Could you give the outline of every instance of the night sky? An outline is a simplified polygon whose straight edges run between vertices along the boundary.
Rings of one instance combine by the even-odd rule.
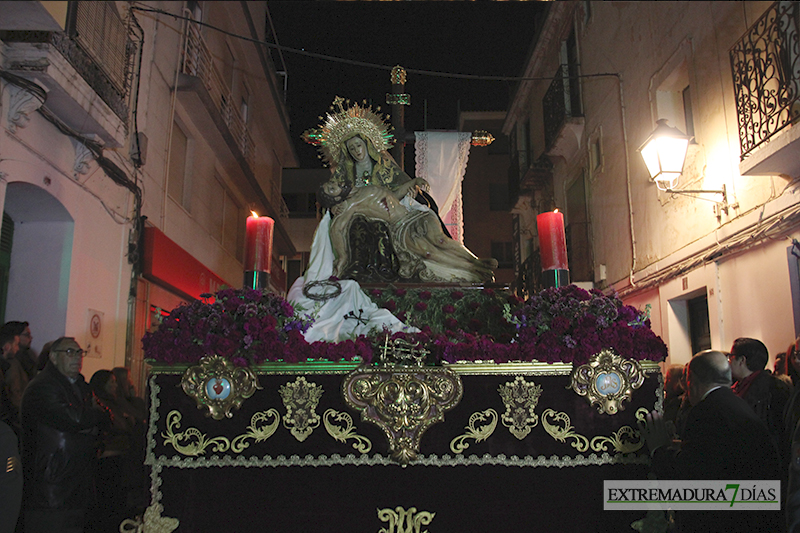
[[[287,102],[292,123],[291,132],[302,168],[320,168],[316,149],[299,139],[302,132],[319,124],[319,116],[325,114],[336,95],[361,103],[364,99],[388,114],[390,109],[385,103],[386,93],[391,91],[390,67],[399,64],[408,69],[487,76],[521,76],[534,35],[537,18],[543,15],[545,2],[337,2],[270,1],[268,4],[278,41],[283,46],[336,57],[386,66],[386,70],[309,57],[287,51],[283,52],[288,78]],[[427,99],[427,130],[456,130],[458,109],[465,111],[506,110],[516,82],[454,79],[409,73],[405,89],[411,96],[411,106],[406,107],[406,129],[424,130],[424,103]],[[282,69],[277,54],[273,54],[277,69]]]

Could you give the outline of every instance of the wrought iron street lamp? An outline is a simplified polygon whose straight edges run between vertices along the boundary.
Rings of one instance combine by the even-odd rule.
[[[652,179],[661,190],[669,190],[675,187],[683,169],[690,137],[676,128],[668,126],[666,119],[659,119],[655,129],[639,149]]]
[[[671,193],[691,196],[696,198],[714,202],[718,206],[717,216],[719,217],[721,211],[727,213],[728,208],[727,193],[725,185],[719,190],[674,189],[683,171],[689,141],[693,138],[685,134],[676,128],[668,126],[666,119],[659,119],[655,129],[639,149],[652,179],[660,190]],[[694,195],[699,193],[716,194],[722,195],[722,202],[700,197]]]

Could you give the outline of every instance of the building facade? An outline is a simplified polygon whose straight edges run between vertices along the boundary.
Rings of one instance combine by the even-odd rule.
[[[510,285],[514,282],[514,261],[512,241],[512,217],[509,211],[508,188],[509,145],[507,136],[501,131],[506,113],[493,111],[461,111],[459,118],[459,131],[475,132],[480,131],[488,132],[495,139],[487,146],[471,146],[467,166],[461,186],[462,190],[463,222],[464,245],[479,258],[495,258],[498,262],[498,266],[494,271],[496,283]]]
[[[553,2],[541,27],[526,69],[503,128],[512,138],[511,196],[514,206],[518,280],[523,291],[538,290],[536,214],[558,208],[565,212],[570,268],[573,281],[588,282],[607,292],[616,291],[626,303],[649,309],[653,327],[670,347],[669,363],[685,363],[696,351],[706,348],[728,350],[737,336],[763,339],[772,355],[785,349],[800,332],[800,279],[798,272],[800,225],[800,157],[800,130],[795,123],[800,111],[800,62],[797,56],[799,8],[795,2]],[[639,150],[661,119],[691,137],[682,174],[672,188],[653,182]]]
[[[294,256],[295,248],[285,226],[289,214],[281,195],[281,168],[298,164],[290,138],[282,87],[268,49],[256,41],[264,41],[267,25],[266,2],[155,2],[139,8],[127,2],[0,2],[0,81],[2,88],[0,151],[0,202],[4,210],[1,261],[4,320],[30,321],[36,349],[61,335],[74,336],[89,352],[83,367],[88,378],[96,369],[129,366],[138,380],[144,376],[140,339],[146,330],[157,325],[164,310],[225,286],[242,287],[245,220],[251,211],[275,219],[271,288],[286,291],[281,256]]]

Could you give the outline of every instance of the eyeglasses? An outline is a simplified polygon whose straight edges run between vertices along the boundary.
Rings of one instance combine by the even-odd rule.
[[[83,357],[86,353],[86,351],[82,349],[77,349],[69,348],[71,349],[61,350],[56,350],[55,353],[63,353],[67,355],[69,357]]]

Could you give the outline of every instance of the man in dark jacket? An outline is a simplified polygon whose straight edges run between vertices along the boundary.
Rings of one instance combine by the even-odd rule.
[[[671,440],[661,415],[655,411],[648,415],[644,435],[652,456],[652,468],[658,479],[699,480],[779,480],[779,467],[777,451],[764,424],[747,404],[730,390],[731,372],[726,355],[718,351],[707,350],[694,356],[688,367],[687,381],[689,402],[693,405],[688,415],[680,449],[670,449]],[[681,533],[724,533],[764,531],[775,532],[781,531],[783,522],[780,511],[678,511],[677,515]]]
[[[784,445],[792,435],[785,435],[784,422],[784,411],[791,394],[791,386],[770,373],[766,368],[769,357],[766,346],[759,340],[751,338],[739,338],[734,341],[728,358],[734,383],[732,389],[735,394],[746,401],[761,420],[766,424],[771,436],[781,455],[781,465],[789,461]]]
[[[53,343],[46,368],[29,383],[22,400],[23,460],[26,476],[26,532],[52,532],[78,533],[84,530],[87,510],[94,504],[93,470],[97,454],[99,427],[106,422],[107,414],[95,407],[91,391],[80,373],[84,351],[73,338],[61,337]]]

